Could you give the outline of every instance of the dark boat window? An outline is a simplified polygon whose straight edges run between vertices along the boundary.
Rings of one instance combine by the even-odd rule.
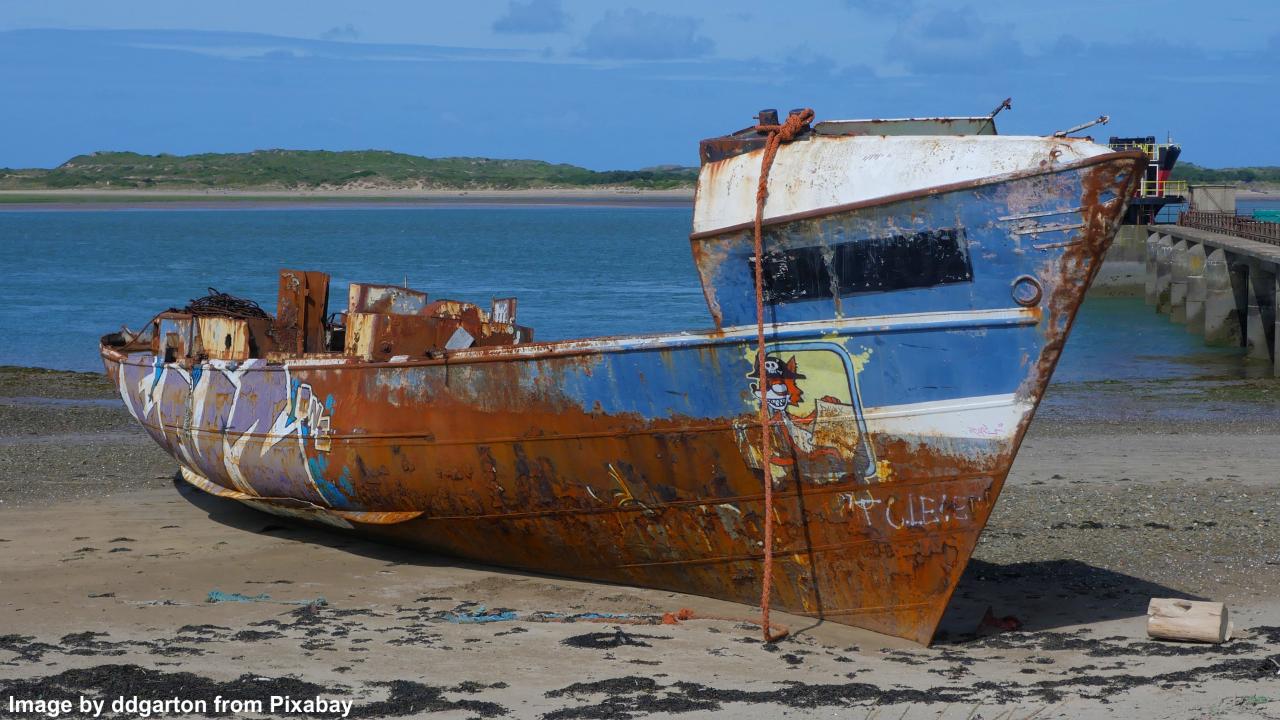
[[[769,302],[831,298],[835,292],[840,295],[908,289],[971,281],[973,274],[964,229],[953,228],[801,248],[766,254],[764,270],[765,299]],[[748,266],[754,277],[755,266],[753,258]]]

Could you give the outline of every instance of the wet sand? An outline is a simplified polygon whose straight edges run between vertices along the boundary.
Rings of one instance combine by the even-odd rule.
[[[141,696],[153,699],[292,696],[351,700],[356,717],[534,717],[557,718],[837,716],[859,718],[1278,717],[1280,711],[1280,404],[1267,381],[1055,386],[1038,417],[933,648],[926,648],[850,628],[782,615],[793,636],[773,645],[760,644],[752,608],[678,594],[541,577],[460,563],[282,521],[173,483],[174,463],[135,428],[105,381],[95,375],[0,368],[0,699]],[[1223,647],[1156,643],[1145,637],[1145,607],[1153,595],[1225,600],[1231,609],[1239,638]],[[1020,620],[1020,631],[1000,632],[979,623],[986,611]],[[662,614],[682,608],[722,619],[660,624]]]

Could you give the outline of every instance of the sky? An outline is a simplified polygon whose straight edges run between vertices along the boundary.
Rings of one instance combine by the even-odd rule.
[[[104,150],[183,154],[264,149],[383,149],[426,155],[541,159],[600,169],[631,169],[663,164],[697,165],[697,140],[746,127],[761,108],[813,107],[819,119],[986,114],[1008,96],[1014,105],[998,119],[1002,134],[1046,134],[1106,114],[1113,120],[1093,135],[1170,135],[1183,145],[1183,160],[1211,167],[1280,164],[1280,0],[1189,1],[1045,0],[812,0],[802,3],[683,0],[364,0],[225,0],[198,3],[187,0],[0,0],[0,167],[52,167],[80,153]]]

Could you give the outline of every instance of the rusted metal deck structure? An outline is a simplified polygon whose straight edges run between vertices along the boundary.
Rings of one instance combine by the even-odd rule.
[[[197,488],[254,506],[485,563],[551,574],[667,589],[756,604],[766,577],[765,518],[772,518],[774,607],[928,643],[977,542],[1068,336],[1077,309],[1141,177],[1146,158],[1070,137],[996,137],[992,117],[798,123],[794,140],[777,151],[766,201],[756,202],[766,136],[759,125],[704,141],[690,245],[711,316],[709,329],[535,343],[531,330],[517,324],[514,299],[495,300],[488,309],[389,286],[351,285],[344,313],[328,316],[329,277],[320,272],[282,271],[276,316],[219,297],[157,316],[142,331],[113,333],[102,338],[102,359],[127,408]],[[754,251],[757,211],[763,252]],[[765,432],[774,451],[761,453]]]

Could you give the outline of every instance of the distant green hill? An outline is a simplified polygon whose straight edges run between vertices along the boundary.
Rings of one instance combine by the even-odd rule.
[[[129,152],[101,152],[77,156],[53,169],[0,169],[0,189],[17,190],[76,189],[165,189],[169,190],[240,189],[480,189],[573,188],[609,186],[643,189],[673,189],[693,186],[697,175],[697,168],[665,165],[637,170],[594,171],[572,165],[532,160],[500,160],[470,157],[430,158],[386,151],[344,151],[263,150],[246,153],[209,153],[183,156],[163,154],[145,155]],[[1172,179],[1190,182],[1280,186],[1280,166],[1210,169],[1190,163],[1179,163],[1173,170]]]
[[[1199,166],[1192,163],[1178,163],[1171,172],[1171,179],[1184,180],[1193,184],[1255,184],[1280,185],[1280,167],[1270,166],[1212,169]]]
[[[611,186],[664,189],[692,186],[696,178],[697,168],[666,166],[630,171],[594,171],[572,165],[530,160],[500,160],[467,157],[429,158],[385,151],[323,151],[265,150],[243,153],[182,155],[145,155],[129,152],[101,152],[77,156],[53,169],[0,170],[0,189],[123,189],[152,188],[172,190],[218,188],[241,189],[296,189],[343,188],[506,189]]]

